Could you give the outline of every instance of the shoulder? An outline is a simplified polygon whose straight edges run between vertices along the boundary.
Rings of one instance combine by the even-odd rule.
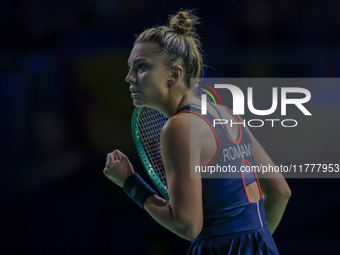
[[[189,114],[179,114],[172,117],[166,122],[161,131],[161,133],[164,137],[164,135],[168,136],[170,135],[174,135],[178,132],[182,131],[188,131],[190,128],[190,119]]]
[[[205,136],[204,125],[199,121],[203,121],[199,117],[192,114],[186,113],[181,113],[170,118],[163,127],[161,133],[161,150],[164,161],[167,161],[167,158],[176,158],[180,163],[181,159],[186,160],[195,154],[200,155],[202,147],[202,143],[205,142],[201,138]]]
[[[189,114],[180,114],[172,117],[166,122],[161,131],[161,141],[162,149],[164,146],[171,147],[176,147],[183,146],[189,142],[190,136],[190,121]]]
[[[173,166],[177,169],[181,169],[184,165],[188,170],[190,167],[189,162],[191,162],[191,166],[200,164],[201,162],[208,163],[215,154],[218,148],[215,136],[212,129],[204,119],[197,115],[186,113],[181,113],[170,118],[163,128],[161,134],[161,151],[164,162],[166,166]]]
[[[202,135],[206,129],[205,121],[200,117],[193,114],[187,113],[182,113],[172,117],[166,122],[161,131],[161,140],[166,140],[170,139],[172,141],[180,140],[181,141],[187,140],[191,137]]]

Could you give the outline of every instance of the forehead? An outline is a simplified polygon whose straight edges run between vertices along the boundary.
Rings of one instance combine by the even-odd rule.
[[[154,43],[137,43],[133,48],[130,54],[130,56],[128,60],[128,63],[132,64],[135,60],[142,59],[157,60],[161,60],[161,58],[157,51],[158,49],[158,45]]]

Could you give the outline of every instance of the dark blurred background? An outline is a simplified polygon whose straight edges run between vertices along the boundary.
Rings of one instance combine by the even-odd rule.
[[[130,131],[130,119],[134,108],[125,78],[127,71],[126,63],[136,35],[151,26],[166,23],[169,15],[183,7],[195,8],[203,23],[199,30],[202,40],[208,77],[340,77],[340,1],[323,0],[309,1],[300,0],[270,1],[266,0],[196,1],[187,0],[166,2],[157,0],[134,1],[130,0],[1,0],[0,11],[0,152],[1,158],[0,199],[0,254],[114,254],[118,255],[143,254],[185,254],[189,244],[154,222],[148,214],[140,209],[122,190],[105,178],[102,172],[105,163],[106,153],[118,148],[129,156],[138,172],[147,180],[138,159]],[[273,235],[281,254],[340,254],[339,214],[340,210],[339,179],[287,179],[293,194],[281,224]],[[312,89],[314,119],[303,120],[301,125],[284,133],[270,129],[254,129],[254,133],[277,164],[304,163],[339,163],[339,127],[340,89],[335,86],[325,88],[319,87]]]

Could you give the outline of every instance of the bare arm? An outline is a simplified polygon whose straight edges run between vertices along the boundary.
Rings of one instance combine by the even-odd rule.
[[[144,204],[144,208],[158,223],[184,239],[191,240],[195,239],[201,231],[203,224],[202,191],[201,182],[201,178],[190,178],[190,166],[200,165],[200,157],[202,145],[201,139],[194,139],[197,141],[190,141],[190,127],[189,118],[178,115],[171,118],[165,125],[162,130],[161,137],[161,146],[162,156],[166,172],[170,202],[155,194],[148,197]],[[128,176],[134,172],[132,165],[126,156],[118,150],[116,150],[108,155],[104,174],[112,181],[121,187],[123,187],[124,182]],[[200,129],[198,128],[195,132],[199,136]],[[192,159],[192,164],[189,163]]]
[[[263,194],[265,211],[269,229],[273,234],[277,227],[282,217],[289,199],[291,195],[291,191],[283,175],[279,172],[274,172],[272,173],[266,173],[259,179],[261,187]],[[274,167],[275,165],[269,156],[247,127],[246,127],[251,139],[253,146],[255,163],[257,166],[261,165],[270,165]]]
[[[201,146],[198,138],[195,145],[190,144],[190,128],[189,119],[179,115],[169,120],[163,129],[161,136],[161,146],[163,161],[165,166],[167,178],[170,201],[163,199],[156,195],[150,196],[145,202],[144,207],[153,218],[160,224],[176,234],[188,240],[192,240],[196,238],[202,229],[203,223],[202,194],[201,178],[190,178],[190,165],[195,165],[190,163],[190,151],[191,149],[191,160],[196,161],[196,165],[200,165],[200,154]],[[191,141],[193,144],[195,141]]]

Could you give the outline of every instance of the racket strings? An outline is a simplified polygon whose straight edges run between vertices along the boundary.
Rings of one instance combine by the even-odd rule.
[[[143,108],[139,115],[138,120],[139,130],[141,139],[148,158],[154,170],[161,181],[167,187],[167,183],[163,164],[161,156],[160,141],[160,137],[161,129],[167,120],[167,118],[157,111],[151,108],[143,107]]]

